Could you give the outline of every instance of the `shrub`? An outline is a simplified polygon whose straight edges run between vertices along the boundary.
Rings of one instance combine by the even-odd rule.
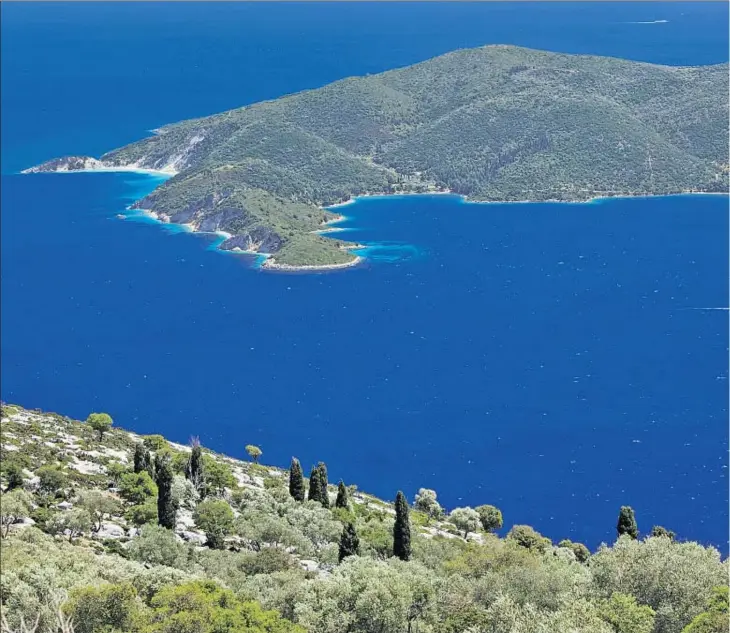
[[[207,500],[200,503],[195,510],[193,517],[197,526],[204,531],[208,540],[208,545],[215,549],[219,549],[223,547],[225,537],[233,530],[234,516],[232,510],[227,502],[220,500]]]
[[[91,530],[93,523],[91,516],[88,511],[82,508],[75,508],[70,510],[56,513],[49,520],[46,525],[46,530],[51,534],[67,534],[70,543],[78,537]]]
[[[133,540],[128,550],[130,558],[153,565],[162,565],[184,569],[187,557],[187,548],[177,540],[176,536],[169,530],[160,526],[150,524],[143,527],[140,535]]]
[[[584,563],[589,559],[590,555],[590,551],[584,544],[580,543],[575,543],[567,539],[565,539],[559,542],[558,547],[566,548],[570,550],[574,553],[575,557],[579,562]]]
[[[507,535],[507,538],[513,540],[519,545],[529,550],[537,552],[544,552],[551,544],[550,540],[544,537],[530,526],[524,525],[514,525]]]
[[[301,628],[283,619],[275,612],[262,610],[261,606],[253,602],[242,602],[229,590],[222,588],[213,581],[196,581],[177,586],[164,588],[151,599],[152,608],[146,633],[179,633],[183,632],[206,633],[280,633],[305,633]]]
[[[200,500],[200,496],[194,484],[189,480],[179,475],[175,475],[173,479],[172,492],[173,502],[179,507],[193,510]]]
[[[144,504],[147,500],[155,498],[158,492],[157,487],[155,483],[146,471],[136,473],[131,472],[122,475],[119,485],[119,494],[128,501],[135,504]]]
[[[619,593],[614,593],[611,598],[603,603],[600,608],[600,616],[612,626],[616,633],[652,633],[654,626],[655,613],[649,606],[637,604],[636,597]]]
[[[31,512],[32,499],[28,493],[21,489],[17,489],[10,492],[0,494],[0,536],[4,538],[8,535],[11,525],[24,518],[27,518]]]
[[[158,517],[157,512],[157,503],[153,500],[150,499],[144,503],[135,505],[129,508],[125,513],[125,518],[137,526],[141,526],[149,523],[156,522]]]
[[[151,435],[143,436],[143,443],[146,448],[152,451],[156,452],[170,447],[167,441],[162,435],[156,434]]]
[[[226,488],[234,488],[237,484],[231,468],[228,464],[215,459],[208,455],[203,455],[203,462],[204,482],[206,493],[211,494],[222,495]]]
[[[86,587],[73,590],[66,605],[64,605],[64,612],[70,616],[74,624],[74,633],[97,633],[101,631],[132,631],[138,611],[137,594],[132,584],[110,584],[99,587]]]
[[[481,505],[476,508],[476,510],[479,515],[483,529],[488,532],[492,532],[498,529],[501,529],[503,525],[503,519],[501,511],[493,505]]]
[[[67,475],[57,467],[46,465],[39,468],[35,473],[39,478],[39,490],[46,503],[51,499],[67,485],[68,479]]]
[[[17,461],[3,460],[9,462],[6,464],[2,464],[2,471],[6,478],[7,484],[7,491],[22,487],[24,482],[23,468]]]

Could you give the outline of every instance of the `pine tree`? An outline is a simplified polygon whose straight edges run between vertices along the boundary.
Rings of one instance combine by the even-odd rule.
[[[330,508],[330,502],[328,492],[328,477],[326,465],[322,462],[319,462],[318,466],[319,474],[319,478],[320,502],[324,508]]]
[[[348,496],[347,489],[342,480],[339,481],[338,488],[338,492],[337,497],[335,503],[335,508],[342,508],[347,509],[349,505],[349,501]]]
[[[404,561],[409,561],[411,554],[411,539],[409,517],[409,508],[404,494],[400,491],[398,491],[395,502],[395,506],[396,516],[393,531],[394,538],[393,549],[394,555]]]
[[[134,473],[139,473],[146,469],[146,460],[145,449],[142,443],[137,442],[135,445],[133,459],[133,467]]]
[[[168,456],[157,455],[155,462],[156,480],[158,488],[158,498],[157,502],[158,514],[158,523],[163,527],[170,529],[174,529],[176,524],[176,506],[172,495],[173,473]]]
[[[308,500],[316,501],[321,502],[321,485],[318,466],[314,466],[311,470],[309,479],[309,483]]]
[[[339,548],[339,562],[342,562],[345,557],[350,556],[359,555],[360,551],[359,546],[359,539],[353,523],[349,522],[344,526],[341,536]]]
[[[289,492],[291,497],[297,501],[303,502],[305,498],[305,488],[302,470],[299,460],[295,458],[292,458],[290,469],[289,486]]]
[[[620,512],[617,524],[617,532],[619,537],[624,534],[628,534],[631,538],[636,539],[638,538],[638,529],[635,517],[634,510],[629,506],[622,506]]]
[[[198,492],[202,492],[204,484],[203,462],[202,457],[202,449],[198,437],[191,439],[192,450],[185,470],[185,476],[193,485]]]

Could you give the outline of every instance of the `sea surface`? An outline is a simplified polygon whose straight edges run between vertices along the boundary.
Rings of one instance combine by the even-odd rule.
[[[502,508],[507,526],[527,522],[555,540],[568,537],[594,546],[613,539],[619,505],[633,505],[642,531],[657,523],[727,551],[728,499],[728,198],[719,195],[602,200],[587,204],[469,204],[453,196],[365,198],[340,210],[349,217],[338,237],[367,244],[364,267],[324,274],[271,274],[254,269],[250,258],[218,252],[214,236],[194,235],[137,216],[119,220],[126,206],[160,183],[153,177],[131,173],[16,175],[20,169],[61,154],[98,154],[142,137],[154,127],[362,74],[409,64],[457,48],[498,42],[678,65],[727,62],[727,3],[368,4],[2,3],[2,248],[1,395],[3,400],[83,418],[91,411],[108,411],[120,426],[183,441],[196,434],[211,448],[243,457],[248,442],[262,446],[265,462],[286,466],[294,454],[307,466],[325,460],[331,477],[391,499],[400,488],[412,499],[419,487],[433,487],[446,507],[492,503]]]

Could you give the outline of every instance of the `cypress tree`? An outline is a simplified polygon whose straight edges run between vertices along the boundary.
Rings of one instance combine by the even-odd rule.
[[[409,561],[411,554],[411,539],[409,517],[409,508],[404,494],[400,491],[398,491],[395,502],[395,506],[396,516],[393,531],[394,538],[393,549],[394,555],[404,561]]]
[[[135,445],[133,459],[133,467],[134,473],[139,473],[146,469],[146,460],[145,449],[142,443],[136,443]]]
[[[338,492],[337,497],[335,503],[335,508],[342,508],[347,509],[349,505],[348,493],[343,481],[341,479],[338,485]]]
[[[319,466],[314,466],[311,470],[309,479],[309,483],[308,500],[316,501],[321,502],[321,483],[319,473]]]
[[[155,465],[151,454],[149,450],[145,450],[144,457],[144,468],[148,473],[153,480],[155,479]]]
[[[352,522],[348,522],[344,527],[341,536],[339,548],[339,562],[342,562],[345,557],[350,556],[359,555],[360,551],[359,546],[359,538]]]
[[[289,486],[289,492],[291,497],[297,501],[303,502],[305,498],[305,488],[302,470],[299,460],[295,458],[292,458],[290,469]]]
[[[168,457],[158,455],[155,462],[156,480],[158,488],[158,498],[157,502],[158,514],[158,524],[169,529],[174,529],[176,522],[176,509],[174,500],[172,494],[173,472]]]
[[[192,438],[191,443],[192,449],[185,471],[185,476],[194,486],[198,492],[201,492],[204,484],[204,480],[202,454],[202,449],[198,438]]]
[[[326,465],[322,462],[319,462],[318,466],[319,474],[319,482],[320,502],[324,508],[330,508],[330,502],[328,492],[328,477]]]
[[[621,506],[617,526],[618,537],[624,534],[628,534],[631,538],[636,539],[638,538],[638,529],[635,517],[634,510],[629,506]]]

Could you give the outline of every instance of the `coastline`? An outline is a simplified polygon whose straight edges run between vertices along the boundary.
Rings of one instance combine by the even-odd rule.
[[[31,174],[62,174],[85,173],[102,173],[106,172],[117,173],[123,172],[134,173],[167,178],[171,178],[179,173],[171,167],[167,167],[160,169],[142,168],[137,166],[130,165],[128,166],[96,166],[87,168],[75,169],[59,169],[50,171],[33,171],[34,168],[23,170],[19,173],[24,175]]]
[[[443,189],[423,192],[367,192],[321,208],[326,211],[330,211],[354,204],[360,199],[373,198],[398,198],[402,197],[447,195],[456,197],[466,204],[537,204],[545,203],[586,204],[597,203],[615,198],[622,199],[641,197],[663,197],[685,195],[714,195],[727,196],[730,192],[714,192],[687,190],[670,193],[624,192],[594,192],[596,195],[572,199],[563,199],[549,198],[541,200],[473,200],[467,196]],[[219,248],[221,244],[235,236],[223,230],[211,231],[200,231],[196,223],[174,223],[186,232],[215,234],[221,237],[221,241],[214,245],[214,250],[254,256],[264,260],[253,266],[263,270],[288,272],[324,271],[350,268],[360,264],[367,258],[358,254],[352,261],[338,264],[311,264],[293,265],[276,263],[275,254],[251,250],[244,250],[239,247],[228,249]],[[169,179],[179,173],[171,166],[166,166],[161,169],[144,168],[135,164],[123,165],[104,165],[100,160],[83,158],[86,162],[80,169],[70,169],[63,167],[46,171],[40,171],[33,167],[21,171],[20,174],[49,173],[63,173],[126,172],[142,174],[154,177]],[[310,232],[322,236],[348,230],[334,225],[345,221],[349,218],[339,212],[336,216],[322,223],[323,228]],[[135,211],[156,222],[163,224],[173,224],[169,215],[148,209],[132,209],[131,204],[126,211]],[[354,242],[351,246],[342,246],[345,251],[364,247]],[[116,214],[119,219],[127,219],[129,215]]]
[[[599,203],[606,200],[646,197],[662,197],[686,195],[714,195],[727,196],[729,193],[715,192],[685,191],[666,194],[624,193],[613,195],[600,195],[584,199],[568,200],[558,199],[532,200],[490,201],[471,200],[466,196],[448,191],[436,191],[423,193],[410,192],[397,194],[389,193],[366,193],[335,204],[320,208],[327,210],[351,205],[364,198],[393,198],[418,196],[451,195],[468,204],[536,204],[547,203],[584,204]],[[275,254],[246,250],[236,247],[232,249],[222,249],[216,244],[215,250],[264,258],[262,262],[254,267],[268,272],[288,272],[327,271],[351,268],[359,265],[367,259],[361,255],[356,255],[352,261],[339,264],[301,265],[280,264],[276,262]],[[320,235],[345,231],[343,228],[331,226],[349,220],[348,216],[339,213],[336,217],[326,221],[321,225],[328,227],[311,232]],[[190,233],[207,233],[219,235],[224,241],[233,237],[231,233],[219,230],[210,232],[200,231],[194,223],[180,224]],[[140,213],[162,224],[170,224],[170,216],[145,209],[137,209]],[[352,246],[343,247],[344,250],[353,250],[363,248],[362,244],[353,243]],[[102,171],[95,168],[86,171]],[[131,171],[130,168],[119,171]]]
[[[566,199],[550,198],[538,200],[533,199],[515,200],[474,200],[465,195],[446,190],[448,191],[389,193],[382,193],[370,192],[352,197],[348,199],[322,208],[328,210],[339,208],[354,204],[360,199],[375,198],[396,198],[418,196],[450,195],[457,197],[465,203],[472,204],[538,204],[551,203],[574,204],[588,204],[604,200],[655,197],[665,197],[691,195],[711,195],[726,196],[730,195],[730,190],[726,192],[714,192],[690,190],[685,190],[669,193],[651,193],[637,192],[603,193],[585,198]],[[333,220],[324,224],[334,223]]]
[[[366,260],[364,256],[356,255],[352,261],[339,264],[307,265],[293,265],[276,263],[275,257],[270,256],[261,264],[260,269],[265,270],[291,272],[322,271],[335,270],[349,268],[357,266]]]

